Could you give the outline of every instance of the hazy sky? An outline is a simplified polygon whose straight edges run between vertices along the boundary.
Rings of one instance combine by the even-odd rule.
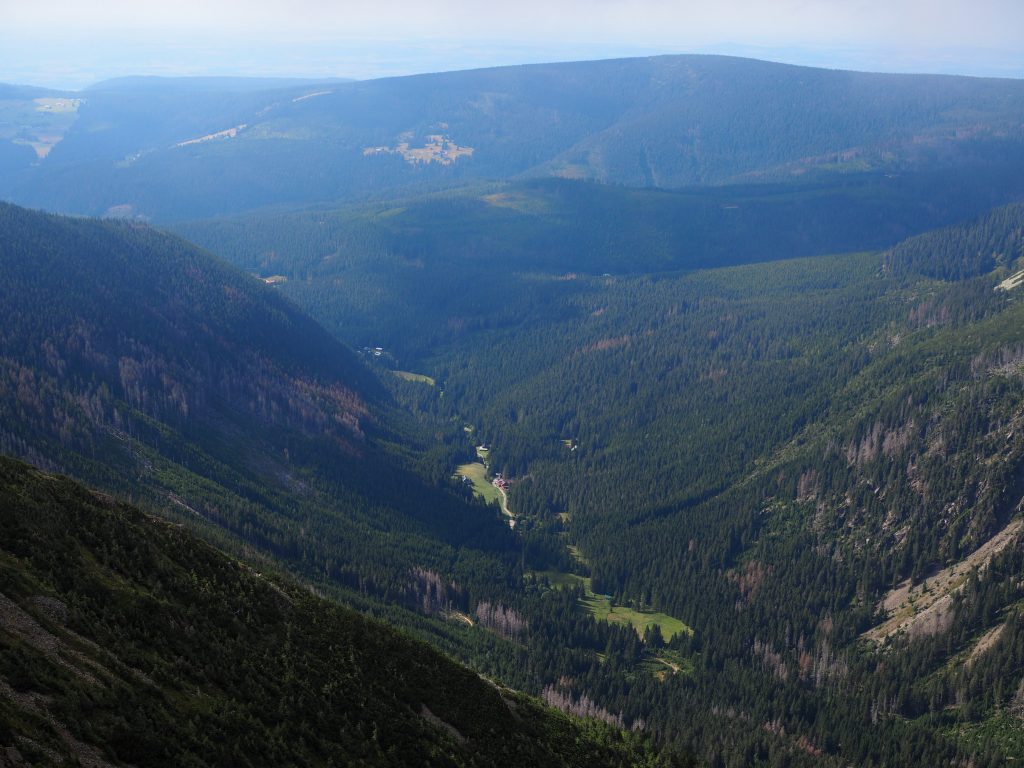
[[[521,0],[514,2],[451,0],[378,0],[371,2],[312,0],[107,0],[0,0],[0,82],[20,82],[75,88],[101,78],[125,74],[244,74],[364,77],[523,62],[693,51],[731,53],[817,65],[891,71],[927,71],[1024,77],[1024,0],[631,0]]]

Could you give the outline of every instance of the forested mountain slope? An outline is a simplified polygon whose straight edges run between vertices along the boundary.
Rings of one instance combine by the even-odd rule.
[[[628,654],[630,669],[647,662],[636,633],[630,627],[610,627],[578,613],[573,595],[523,590],[523,548],[494,508],[470,502],[468,491],[449,482],[452,461],[466,450],[462,429],[420,414],[431,436],[415,420],[402,422],[385,389],[348,351],[271,288],[179,240],[140,225],[66,219],[4,205],[0,222],[5,332],[1,341],[3,450],[29,459],[48,471],[67,471],[193,528],[261,568],[287,568],[332,595],[409,627],[502,681],[546,697],[551,704],[624,727],[644,728],[645,704],[626,712],[594,702],[594,692],[571,681],[580,661],[591,664],[594,646]],[[765,733],[755,741],[785,748],[785,739]],[[564,631],[589,647],[565,649]],[[106,730],[95,742],[101,747],[114,735]]]
[[[51,469],[61,469],[192,523],[234,551],[278,562],[356,604],[415,627],[484,671],[563,707],[643,730],[714,765],[997,765],[1024,756],[1020,539],[1024,468],[1021,204],[903,240],[1021,197],[1019,82],[855,75],[706,57],[671,57],[276,89],[204,90],[201,109],[186,84],[112,84],[88,95],[62,141],[10,183],[50,207],[171,218],[401,189],[401,196],[181,225],[182,231],[246,269],[288,279],[270,287],[148,227],[60,219],[2,207],[2,234],[0,447]],[[501,472],[516,525],[512,532],[452,474],[479,456],[482,482]],[[519,174],[581,176],[641,185],[724,184],[716,189],[636,190],[563,179],[457,183]],[[338,338],[360,348],[378,376],[281,296],[291,297]]]
[[[212,83],[111,82],[73,96],[81,101],[65,107],[74,120],[35,161],[25,149],[0,184],[0,193],[12,201],[67,212],[146,216],[164,220],[199,217],[275,204],[307,204],[384,193],[400,188],[447,187],[475,179],[505,179],[522,174],[594,179],[610,183],[668,188],[699,184],[870,172],[901,173],[915,168],[1021,168],[1024,88],[1019,81],[842,72],[715,56],[667,56],[647,58],[497,68],[348,83],[270,84],[262,90]],[[13,152],[11,141],[39,143],[40,132],[24,115],[38,112],[34,99],[11,100],[0,113],[14,130],[0,133],[0,154]]]
[[[849,256],[716,271],[686,277],[578,279],[551,315],[554,322],[486,333],[476,346],[461,343],[438,355],[435,373],[483,431],[496,466],[530,479],[513,488],[512,500],[539,510],[566,512],[598,577],[608,568],[606,586],[648,600],[660,589],[677,590],[677,616],[707,600],[691,576],[671,575],[652,560],[679,567],[680,547],[697,572],[720,570],[726,595],[736,589],[727,575],[760,547],[792,546],[789,534],[770,544],[777,526],[806,533],[834,565],[871,564],[869,571],[852,575],[864,596],[961,558],[1007,524],[1023,495],[1018,420],[1023,402],[1018,366],[1022,306],[1014,289],[995,288],[1020,267],[1024,207],[1012,206],[964,226],[909,241],[883,255]],[[917,254],[927,247],[929,276],[922,277]],[[560,439],[571,439],[577,450],[566,453]],[[778,578],[785,566],[772,562]]]
[[[60,218],[4,205],[0,209],[0,308],[0,451],[26,459],[46,469],[65,472],[196,525],[231,547],[278,558],[296,571],[401,603],[419,604],[424,586],[411,574],[414,567],[450,575],[467,572],[502,583],[512,538],[496,516],[414,473],[410,451],[421,446],[416,431],[396,431],[388,394],[357,357],[270,287],[182,241],[141,226]]]
[[[548,639],[529,645],[570,688],[693,748],[703,757],[739,763],[830,756],[860,765],[900,765],[972,760],[982,766],[1024,755],[1020,681],[1020,507],[1024,494],[1021,279],[1024,208],[1018,204],[903,242],[888,250],[687,272],[662,271],[646,246],[629,251],[629,220],[608,242],[550,236],[573,225],[540,226],[492,258],[490,230],[501,214],[478,228],[456,215],[420,219],[425,241],[417,252],[412,222],[426,212],[469,211],[479,204],[458,197],[422,206],[383,206],[363,222],[318,212],[268,220],[265,231],[273,246],[254,258],[245,235],[231,257],[290,277],[285,290],[341,334],[363,332],[348,321],[362,315],[391,330],[397,360],[382,356],[381,368],[409,363],[439,383],[408,394],[409,402],[443,424],[472,426],[472,441],[488,445],[490,470],[504,474],[523,545],[527,589],[515,609],[545,617]],[[639,649],[566,617],[565,591],[575,589],[581,611],[593,612],[601,597],[649,616],[656,610],[692,626],[695,635],[667,643],[674,672],[665,678],[650,674],[662,641],[652,637]],[[522,221],[564,211],[551,192],[527,194],[528,186],[491,190]],[[241,227],[230,221],[206,230],[228,244]],[[665,227],[666,240],[686,268],[685,254]],[[758,740],[765,733],[784,736],[782,743]],[[581,270],[591,253],[602,267]],[[429,297],[403,305],[395,295]],[[603,275],[603,264],[617,264],[621,272]],[[361,285],[359,306],[346,289]],[[300,245],[284,250],[290,232]]]
[[[226,556],[175,526],[65,480],[0,456],[0,744],[6,765],[254,766],[258,765],[475,766],[615,766],[662,765],[639,739],[597,722],[574,719],[483,679],[421,643],[313,595],[287,579],[260,573]]]
[[[489,185],[377,203],[285,213],[272,211],[177,224],[174,230],[250,271],[289,278],[282,289],[357,346],[382,346],[408,366],[420,365],[436,346],[481,329],[516,327],[537,312],[542,323],[552,295],[575,289],[564,278],[672,272],[889,247],[914,234],[962,220],[1024,195],[1024,177],[1008,169],[964,178],[949,172],[908,173],[896,178],[876,175],[845,183],[743,185],[675,191],[629,189],[575,181],[548,179]]]
[[[590,280],[566,301],[558,324],[517,335],[495,332],[474,353],[466,343],[441,356],[431,373],[443,379],[489,442],[493,466],[514,478],[510,503],[556,535],[565,528],[597,590],[681,617],[703,636],[709,673],[728,677],[731,659],[742,659],[821,697],[814,743],[840,739],[858,760],[868,760],[882,737],[861,738],[834,696],[851,696],[876,725],[889,715],[948,733],[986,733],[987,742],[1020,754],[1022,726],[1005,712],[1019,710],[1021,541],[1016,526],[1024,501],[1024,380],[1021,375],[1024,308],[1010,278],[1023,267],[1024,207],[1017,206],[902,244],[888,253],[723,270],[687,278]],[[883,670],[857,637],[893,616],[904,627]],[[1000,642],[971,655],[986,630]]]

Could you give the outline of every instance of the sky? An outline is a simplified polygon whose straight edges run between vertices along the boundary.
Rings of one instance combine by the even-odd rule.
[[[733,54],[809,65],[877,71],[954,73],[1024,78],[1024,0],[565,0],[522,0],[490,3],[477,0],[376,0],[370,3],[329,0],[0,0],[0,81],[75,89],[105,78],[133,74],[184,75],[243,75],[364,78],[497,65],[684,52]]]

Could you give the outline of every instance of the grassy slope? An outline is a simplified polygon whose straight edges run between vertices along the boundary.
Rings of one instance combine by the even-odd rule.
[[[468,478],[471,482],[475,493],[490,504],[501,502],[501,495],[499,491],[487,478],[487,468],[482,462],[471,462],[457,466],[456,473],[461,477]]]
[[[577,588],[583,590],[583,595],[580,599],[580,606],[598,620],[631,625],[641,637],[647,629],[658,625],[666,641],[679,634],[693,634],[693,630],[683,622],[666,614],[652,610],[642,610],[614,604],[609,596],[595,594],[592,589],[590,578],[571,573],[550,570],[533,573],[535,578],[546,580],[555,589]]]

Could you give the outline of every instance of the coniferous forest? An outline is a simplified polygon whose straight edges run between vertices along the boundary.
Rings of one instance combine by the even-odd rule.
[[[1024,757],[1024,151],[1019,81],[844,73],[713,57],[669,57],[444,74],[353,84],[109,81],[84,102],[45,162],[10,160],[0,203],[0,454],[0,560],[0,764],[237,765],[998,766]],[[475,148],[445,164],[401,155],[442,129],[448,146]],[[12,88],[0,112],[35,96]],[[224,194],[223,184],[252,175],[261,181]],[[329,147],[321,174],[309,164]]]

